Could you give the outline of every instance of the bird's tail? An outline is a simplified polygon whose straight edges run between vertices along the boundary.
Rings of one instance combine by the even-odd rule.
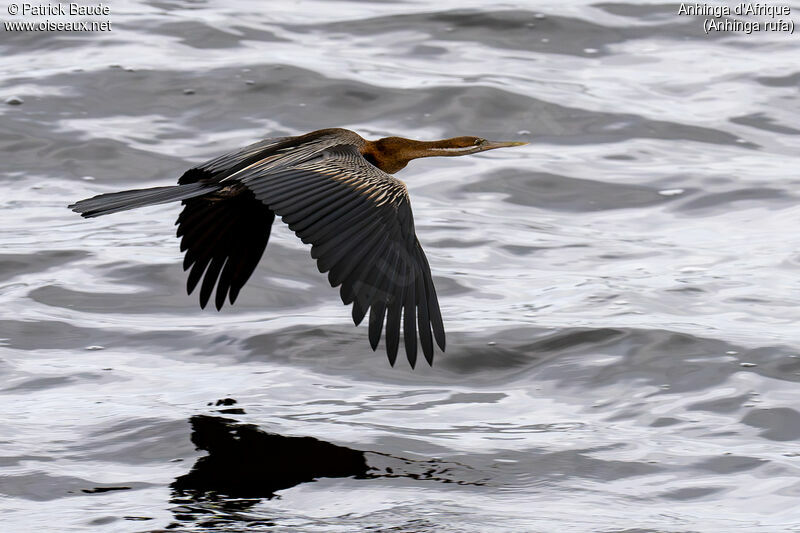
[[[218,189],[218,184],[191,183],[181,185],[132,190],[102,194],[76,202],[68,207],[86,218],[90,218],[140,207],[182,200],[203,195]]]

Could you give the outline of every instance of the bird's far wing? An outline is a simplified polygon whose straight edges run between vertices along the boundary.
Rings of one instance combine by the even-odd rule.
[[[181,251],[185,251],[183,270],[190,270],[187,282],[187,291],[190,295],[202,279],[200,287],[200,306],[205,307],[216,287],[215,307],[220,310],[226,298],[233,304],[243,286],[249,278],[260,260],[268,242],[274,217],[274,213],[245,188],[240,186],[225,188],[215,193],[182,201],[184,208],[177,220],[177,236],[181,238]],[[179,184],[195,183],[201,180],[220,181],[226,176],[260,158],[271,155],[288,138],[270,138],[222,155],[199,165],[185,172],[179,180]]]
[[[275,215],[266,205],[256,199],[251,191],[236,183],[213,193],[183,201],[185,206],[176,223],[178,227],[177,236],[182,237],[180,249],[185,252],[183,265],[185,270],[190,270],[187,282],[187,292],[191,294],[202,278],[200,289],[200,306],[205,307],[216,287],[215,306],[219,311],[228,295],[230,303],[234,303],[241,289],[252,274],[264,252],[268,242]]]
[[[311,255],[317,260],[319,271],[328,273],[329,282],[334,287],[341,285],[341,298],[346,305],[352,303],[353,320],[358,326],[369,309],[369,337],[372,348],[376,350],[385,322],[387,354],[392,365],[396,360],[402,320],[406,354],[412,368],[417,360],[417,330],[426,360],[433,363],[433,337],[441,349],[445,349],[445,332],[428,262],[415,234],[413,217],[406,187],[402,182],[376,168],[365,160],[354,145],[340,145],[323,150],[313,158],[293,165],[263,172],[254,168],[240,171],[233,178],[245,186],[270,209],[279,215],[304,242],[312,244]]]

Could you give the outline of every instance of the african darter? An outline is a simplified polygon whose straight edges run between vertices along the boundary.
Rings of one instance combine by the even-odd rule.
[[[375,351],[385,322],[387,355],[392,366],[396,360],[402,317],[405,351],[412,368],[417,357],[417,331],[425,358],[432,365],[434,338],[440,349],[445,350],[445,332],[428,261],[417,238],[406,184],[392,176],[412,159],[434,156],[461,156],[498,148],[527,144],[522,142],[495,142],[468,136],[429,142],[390,137],[371,142],[346,129],[325,129],[298,136],[266,139],[202,164],[183,173],[177,185],[110,193],[82,200],[69,207],[88,218],[139,207],[181,200],[184,207],[177,220],[184,270],[190,270],[186,289],[191,293],[200,282],[200,306],[206,306],[216,286],[215,304],[219,311],[227,297],[232,305],[264,253],[276,213],[305,244],[312,244],[311,254],[333,287],[341,285],[340,294],[345,305],[352,304],[352,318],[357,326],[369,310],[369,341]]]

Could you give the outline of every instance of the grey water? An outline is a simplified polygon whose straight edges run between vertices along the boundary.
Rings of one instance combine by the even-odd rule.
[[[800,144],[800,72],[797,35],[773,31],[704,33],[702,16],[678,15],[678,3],[558,1],[271,1],[130,0],[110,3],[111,32],[0,31],[0,401],[0,531],[615,532],[800,532]],[[84,221],[65,205],[100,192],[170,184],[188,167],[264,137],[296,134],[326,127],[348,127],[371,139],[394,134],[425,140],[466,134],[531,144],[473,156],[417,160],[399,174],[410,190],[419,238],[430,261],[448,333],[448,349],[429,367],[389,366],[381,347],[375,354],[303,246],[279,220],[261,264],[232,308],[202,310],[186,290],[174,224],[180,206],[160,206]],[[793,20],[800,21],[800,4],[790,3]]]

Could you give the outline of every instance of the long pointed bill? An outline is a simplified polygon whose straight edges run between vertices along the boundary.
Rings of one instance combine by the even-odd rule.
[[[477,151],[484,151],[498,148],[520,146],[530,144],[527,142],[504,142],[492,141],[488,141],[481,145],[477,147],[480,149]]]
[[[473,154],[489,150],[500,148],[527,145],[527,142],[509,142],[487,141],[483,141],[479,144],[469,145],[457,147],[434,147],[426,148],[424,152],[416,157],[443,156],[456,156]]]

